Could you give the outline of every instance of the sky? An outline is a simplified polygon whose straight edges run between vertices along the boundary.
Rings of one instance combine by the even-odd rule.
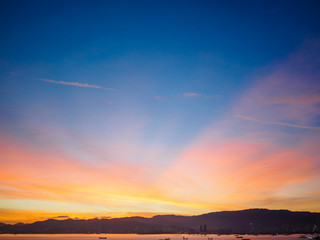
[[[163,1],[119,1],[0,0],[0,223],[30,222],[48,219],[142,216],[149,217],[159,214],[193,215],[217,211],[262,208],[320,212],[320,1],[269,0]]]

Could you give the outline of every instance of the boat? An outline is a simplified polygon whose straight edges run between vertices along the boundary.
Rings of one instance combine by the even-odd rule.
[[[107,239],[107,237],[99,237],[99,239]]]

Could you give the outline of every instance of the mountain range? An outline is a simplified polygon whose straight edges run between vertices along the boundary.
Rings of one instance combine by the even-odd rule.
[[[67,219],[63,220],[51,219],[25,224],[21,223],[13,224],[8,224],[0,223],[0,233],[95,233],[132,233],[145,234],[168,233],[205,233],[228,234],[234,233],[241,234],[275,234],[312,233],[317,227],[319,230],[320,213],[302,212],[294,212],[285,210],[249,209],[247,210],[214,212],[200,215],[192,216],[164,215],[158,215],[151,218],[137,217],[114,218],[106,219],[98,219],[98,218],[86,220],[74,219]]]

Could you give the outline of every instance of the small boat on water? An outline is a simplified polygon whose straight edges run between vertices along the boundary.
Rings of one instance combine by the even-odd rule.
[[[107,237],[99,237],[99,239],[107,239]]]
[[[241,236],[236,236],[236,238],[244,238]]]

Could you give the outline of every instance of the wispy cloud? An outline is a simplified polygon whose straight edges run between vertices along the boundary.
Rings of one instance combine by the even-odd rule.
[[[110,88],[106,88],[101,86],[95,85],[85,84],[87,83],[72,82],[58,81],[47,79],[42,78],[38,80],[45,82],[46,82],[59,84],[72,86],[81,87],[90,88],[103,89],[111,91],[116,91],[116,89]]]
[[[267,72],[255,76],[255,82],[242,96],[237,102],[234,112],[249,116],[252,114],[259,119],[268,119],[273,122],[293,122],[302,125],[310,125],[317,119],[320,114],[320,83],[319,79],[320,73],[319,67],[314,63],[320,61],[320,43],[318,40],[313,44],[309,44],[304,46],[297,52],[275,65]]]
[[[201,96],[203,95],[199,93],[195,93],[191,92],[189,93],[184,93],[184,96],[187,97],[192,97]]]
[[[175,98],[179,98],[183,97],[188,98],[194,98],[198,97],[210,99],[211,98],[218,98],[221,96],[216,94],[210,95],[208,95],[200,93],[190,92],[185,92],[187,93],[173,95],[169,96],[164,96],[156,95],[152,97],[156,100],[162,101],[163,100],[169,100]]]
[[[154,96],[154,99],[159,100],[164,100],[165,97],[161,96]]]
[[[307,129],[320,130],[320,127],[310,126],[299,125],[287,123],[279,122],[267,121],[261,120],[248,116],[241,115],[237,114],[235,114],[235,117],[247,120],[261,123],[265,124],[274,125],[288,126],[289,127],[300,128]]]
[[[307,96],[291,97],[285,97],[277,98],[272,102],[275,104],[292,104],[309,103],[315,103],[320,102],[320,95],[310,95],[312,96],[305,95]]]

